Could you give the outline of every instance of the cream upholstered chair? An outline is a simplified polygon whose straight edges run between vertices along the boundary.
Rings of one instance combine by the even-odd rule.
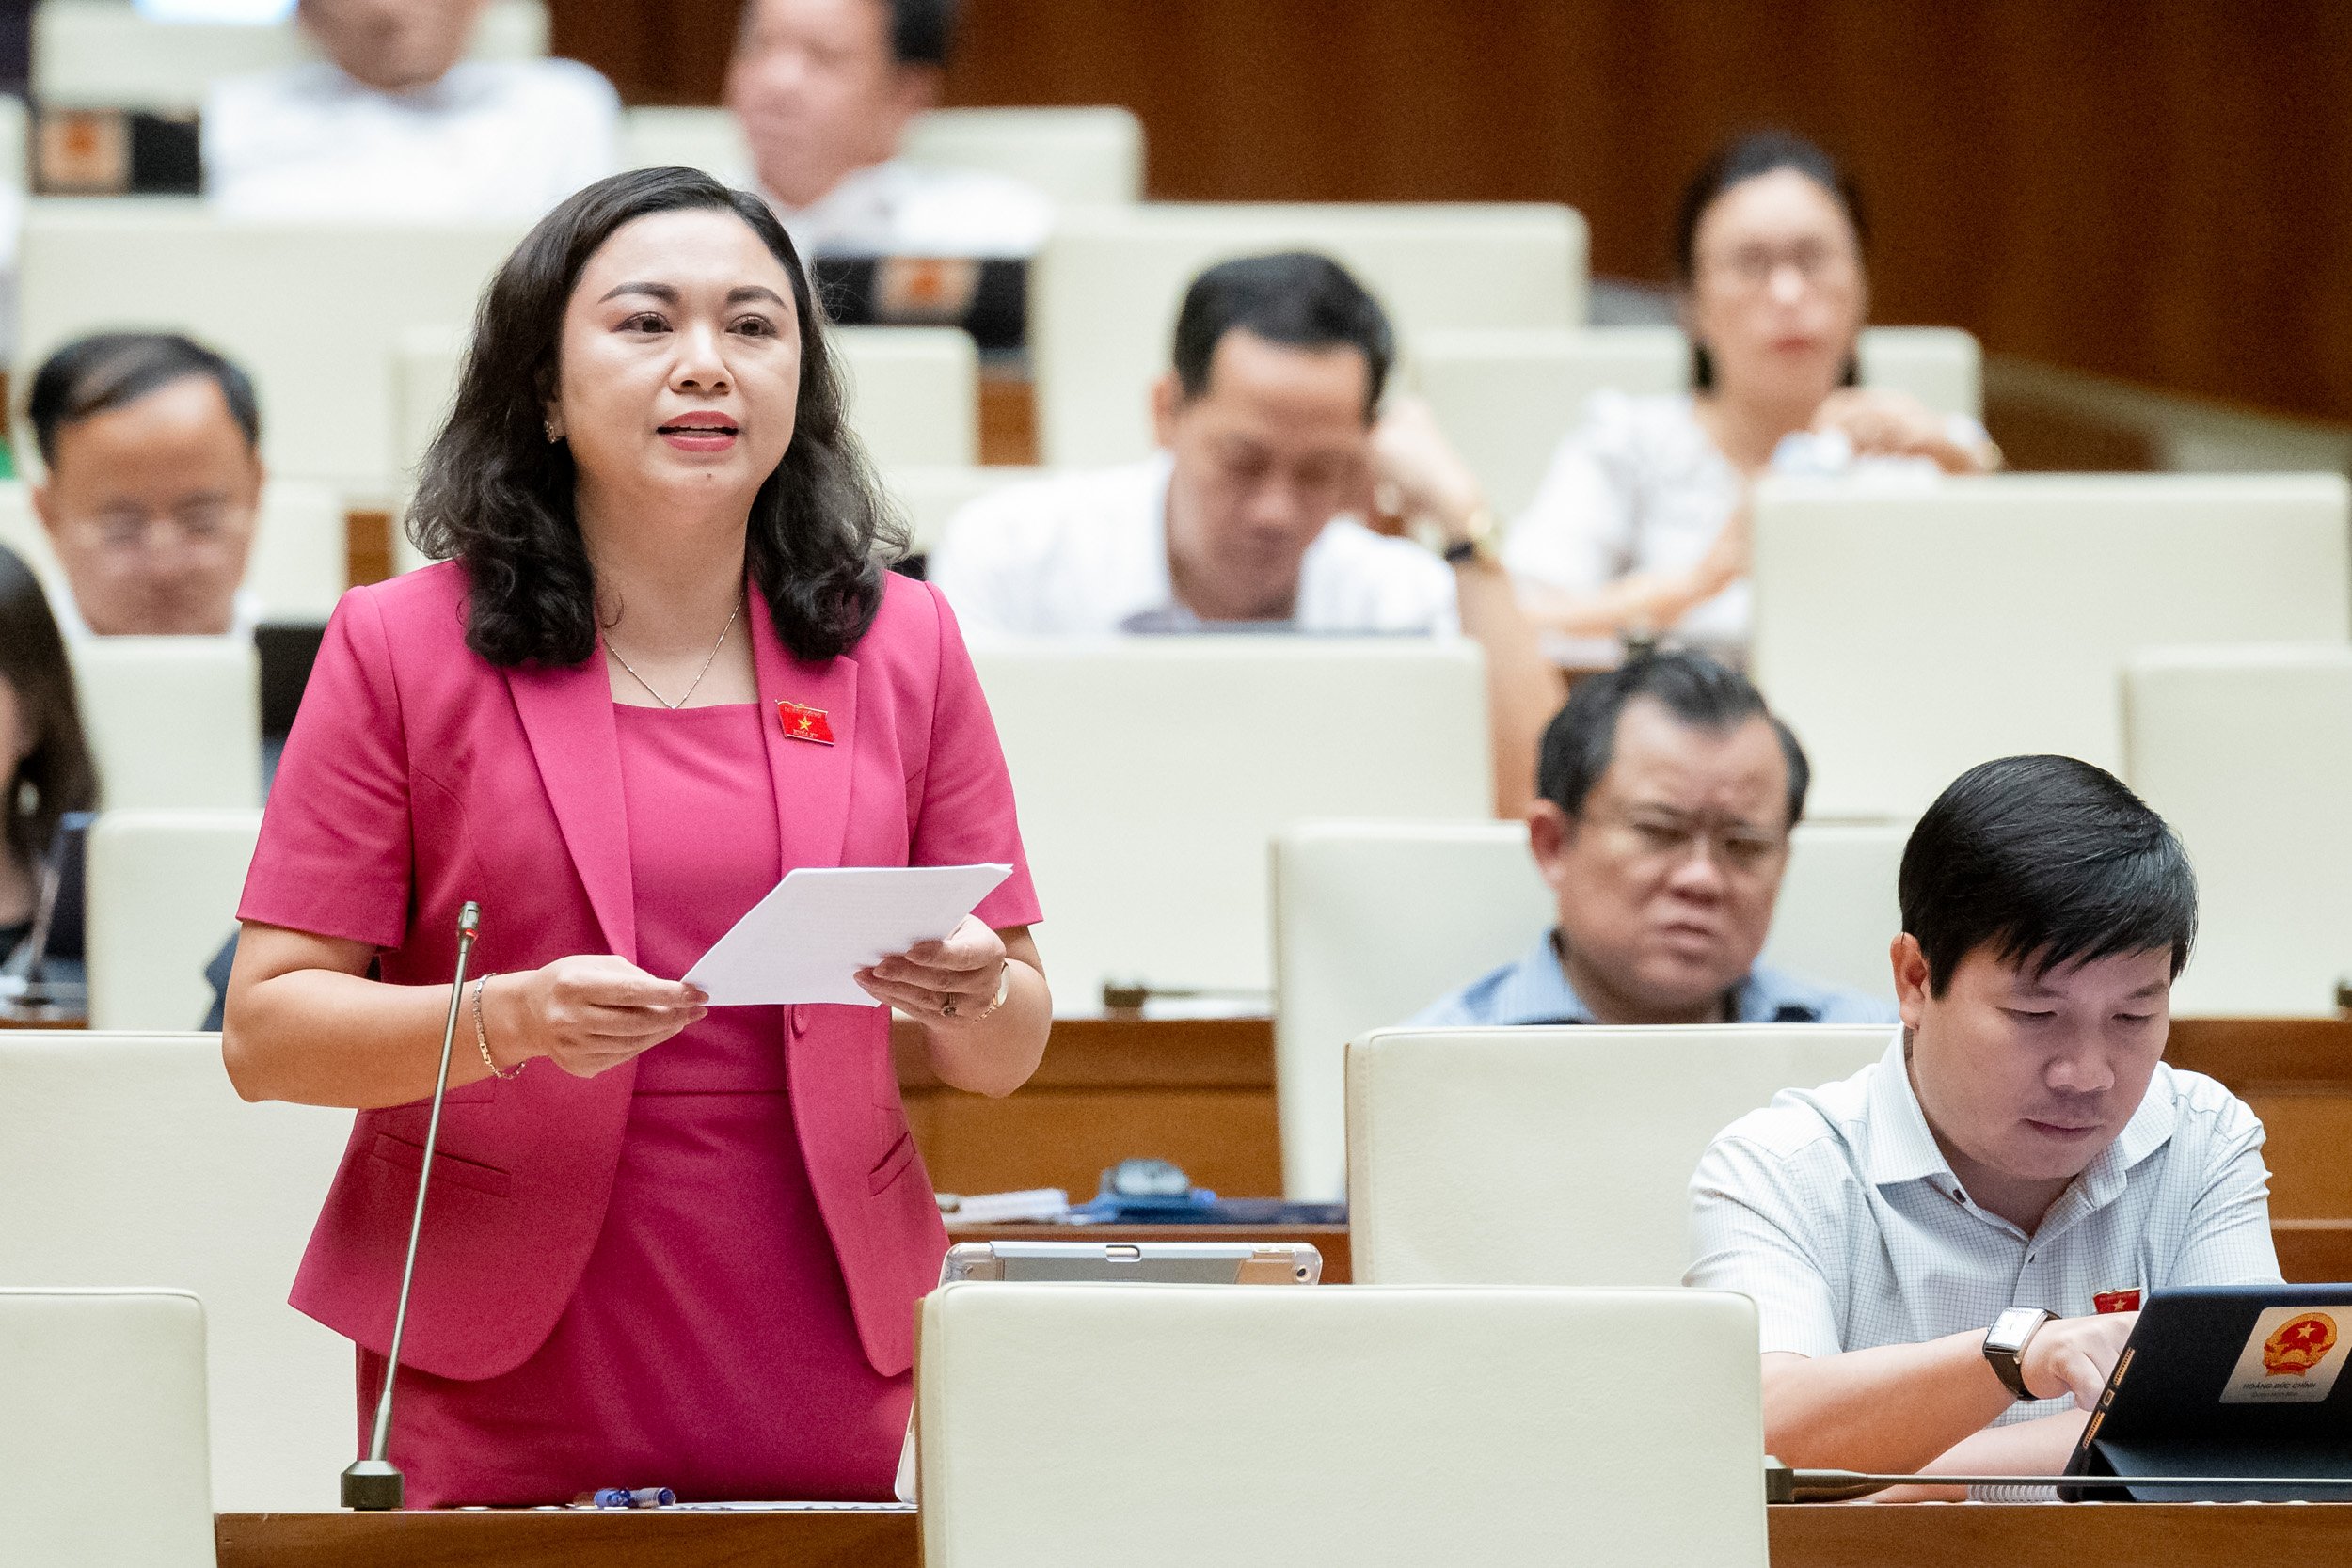
[[[937,108],[916,118],[901,148],[902,155],[914,162],[987,169],[1022,180],[1063,205],[1131,203],[1141,198],[1143,181],[1143,132],[1138,119],[1122,107]],[[632,168],[677,165],[698,168],[732,182],[748,183],[753,174],[752,155],[734,114],[723,108],[638,107],[623,112],[624,162]]]
[[[171,1031],[201,1025],[214,998],[203,969],[236,927],[236,907],[255,847],[262,815],[259,810],[135,811],[102,812],[91,830],[87,855],[86,955],[89,987],[89,1026],[95,1030]]]
[[[900,153],[912,162],[986,169],[1022,181],[1063,205],[1107,205],[1139,202],[1144,191],[1145,141],[1141,122],[1132,111],[1117,106],[945,107],[923,114],[912,124]]]
[[[1011,466],[889,464],[882,466],[880,476],[885,492],[900,509],[910,529],[912,550],[925,554],[937,546],[949,520],[967,503],[1008,484],[1041,477],[1045,470],[1028,467]]]
[[[262,618],[274,621],[325,621],[348,585],[348,558],[342,497],[325,485],[298,481],[275,481],[265,485],[244,584],[260,601]],[[0,544],[16,552],[37,573],[52,599],[70,591],[47,537],[35,516],[24,483],[0,481]]]
[[[198,1298],[181,1291],[71,1289],[0,1289],[0,1388],[6,1415],[0,1421],[0,1465],[19,1500],[6,1528],[6,1560],[15,1568],[210,1568],[215,1560],[206,1430],[205,1317]]]
[[[1358,275],[1406,338],[1436,327],[1566,327],[1583,319],[1586,274],[1584,224],[1572,209],[1544,204],[1148,204],[1065,212],[1030,270],[1029,335],[1041,458],[1052,466],[1090,466],[1140,458],[1152,449],[1149,388],[1168,364],[1172,329],[1185,289],[1206,265],[1238,256],[1305,247],[1329,254]]]
[[[207,85],[215,78],[278,68],[315,56],[317,51],[294,24],[166,22],[142,17],[127,0],[43,0],[33,8],[33,93],[37,101],[53,107],[106,107],[181,113],[200,108]],[[491,0],[470,44],[474,58],[505,59],[543,56],[548,53],[548,17],[544,0]]]
[[[960,1284],[934,1292],[922,1307],[917,1389],[924,1560],[932,1568],[1073,1568],[1113,1560],[1141,1568],[1210,1561],[1251,1568],[1309,1560],[1363,1565],[1559,1561],[1763,1568],[1766,1559],[1759,1376],[1753,1304],[1723,1292],[1350,1287],[1295,1291],[1198,1286]],[[1661,1374],[1659,1346],[1672,1345],[1671,1371]]]
[[[1481,651],[1468,639],[1198,637],[974,642],[973,657],[1009,764],[1029,859],[1046,917],[1038,939],[1061,1007],[1086,1011],[1106,979],[1263,993],[1268,982],[1267,858],[1272,838],[1295,821],[1335,814],[1454,819],[1492,809]]]
[[[287,1306],[286,1296],[352,1122],[349,1111],[240,1101],[222,1069],[218,1036],[12,1031],[0,1039],[0,1286],[160,1286],[191,1291],[204,1302],[209,1341],[213,1496],[222,1511],[319,1511],[336,1506],[338,1473],[355,1450],[353,1354],[348,1341]],[[14,1384],[0,1380],[8,1419],[0,1422],[0,1445],[15,1423]],[[108,1487],[126,1480],[119,1466],[104,1473]],[[11,1337],[0,1329],[0,1355]]]
[[[1484,483],[1488,499],[1504,518],[1515,516],[1530,503],[1560,441],[1574,428],[1593,393],[1605,389],[1633,394],[1677,393],[1689,386],[1690,352],[1686,336],[1671,326],[1531,329],[1490,328],[1448,329],[1420,333],[1406,345],[1407,375],[1431,404],[1441,426]],[[1862,333],[1859,356],[1863,384],[1909,392],[1939,411],[1980,415],[1980,350],[1971,334],[1952,328],[1873,327]]]
[[[102,804],[110,808],[258,808],[262,799],[258,658],[252,642],[241,639],[199,637],[105,637],[77,640],[69,649],[78,688],[83,723],[99,770]]]
[[[121,325],[126,301],[135,301],[141,325],[185,331],[240,364],[254,379],[262,404],[262,452],[274,475],[328,483],[356,497],[389,497],[410,455],[395,450],[394,360],[405,329],[470,320],[481,292],[523,231],[522,226],[227,222],[186,201],[120,198],[103,201],[35,203],[25,224],[21,251],[17,373],[25,378],[52,350],[79,334]],[[354,298],[368,301],[364,311],[346,309]]]
[[[839,355],[846,385],[849,423],[877,464],[970,465],[977,462],[977,350],[970,334],[953,327],[835,327],[828,337]]]
[[[2352,800],[2344,784],[2352,773],[2352,647],[2252,645],[2236,647],[2154,650],[2137,657],[2125,672],[2125,779],[2181,835],[2197,871],[2200,916],[2197,945],[2171,998],[2175,1015],[2335,1016],[2337,983],[2352,977]]]
[[[1277,838],[1273,863],[1276,1065],[1285,1193],[1297,1200],[1329,1200],[1343,1196],[1346,1154],[1346,1041],[1378,1026],[1400,1024],[1466,982],[1525,953],[1557,921],[1554,897],[1537,874],[1521,823],[1489,822],[1310,822]],[[1887,946],[1899,926],[1894,888],[1906,828],[1899,825],[1806,822],[1797,827],[1762,961],[1811,979],[1892,999]]]
[[[1673,1285],[1687,1268],[1688,1183],[1714,1134],[1785,1088],[1812,1086],[1849,1076],[1883,1054],[1894,1033],[1889,1025],[1733,1025],[1637,1028],[1581,1026],[1459,1030],[1377,1029],[1350,1043],[1347,1062],[1349,1201],[1354,1277],[1372,1284]]]
[[[1753,677],[1805,743],[1814,762],[1816,816],[1913,816],[1965,768],[2002,754],[2058,752],[2116,770],[2123,767],[2120,688],[2122,666],[2140,650],[2163,644],[2297,641],[2344,644],[2352,634],[2346,481],[2339,475],[2018,475],[1907,484],[1767,479],[1758,488],[1755,510]]]

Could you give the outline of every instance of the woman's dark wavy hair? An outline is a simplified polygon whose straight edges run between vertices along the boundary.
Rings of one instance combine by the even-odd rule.
[[[1859,245],[1867,247],[1869,231],[1867,214],[1859,188],[1848,171],[1820,146],[1788,131],[1767,129],[1741,134],[1718,149],[1692,176],[1679,196],[1673,236],[1673,263],[1676,281],[1685,292],[1694,286],[1697,273],[1696,235],[1705,215],[1722,196],[1744,182],[1786,168],[1805,176],[1822,188],[1842,208]],[[1694,341],[1692,346],[1692,385],[1703,391],[1713,387],[1713,365],[1708,351]],[[1843,377],[1844,386],[1858,384],[1859,365],[1850,359]]]
[[[428,556],[459,560],[469,578],[467,643],[495,665],[576,665],[594,654],[597,632],[593,574],[574,512],[575,468],[568,443],[546,439],[544,419],[558,388],[558,355],[564,310],[590,257],[625,223],[652,214],[688,210],[729,211],[749,226],[789,276],[802,342],[795,433],[780,463],[753,499],[747,532],[747,573],[768,605],[782,643],[802,660],[822,660],[852,649],[870,626],[882,599],[884,560],[904,552],[904,533],[883,504],[862,450],[845,423],[842,391],[806,272],[787,233],[764,201],[691,168],[662,167],[622,173],[583,188],[542,219],[503,264],[483,298],[451,413],[427,451],[407,523],[412,541]]]
[[[25,864],[39,867],[48,854],[60,819],[67,813],[93,810],[98,804],[99,780],[79,713],[75,685],[65,645],[40,582],[18,555],[0,546],[0,677],[15,691],[21,737],[29,750],[6,784],[5,808],[0,814],[8,847]]]

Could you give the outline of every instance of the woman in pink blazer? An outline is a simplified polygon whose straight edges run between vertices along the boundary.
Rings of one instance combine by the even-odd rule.
[[[246,891],[223,1047],[243,1094],[360,1110],[294,1290],[294,1304],[358,1342],[362,1418],[379,1388],[464,901],[484,907],[410,1309],[394,1452],[413,1504],[549,1504],[606,1485],[667,1485],[701,1497],[887,1497],[908,1408],[914,1303],[935,1280],[946,1237],[895,1086],[888,1007],[921,1019],[933,1068],[950,1085],[1000,1095],[1023,1083],[1043,1052],[1051,1002],[1026,927],[1038,917],[1002,755],[964,647],[944,600],[878,564],[895,539],[851,438],[803,268],[765,204],[689,170],[664,168],[607,179],[552,212],[507,261],[486,295],[452,416],[429,453],[410,525],[441,563],[347,595],[334,616],[277,779]],[[874,1006],[713,1007],[677,976],[791,867],[992,862],[1017,869],[956,932],[860,974]]]

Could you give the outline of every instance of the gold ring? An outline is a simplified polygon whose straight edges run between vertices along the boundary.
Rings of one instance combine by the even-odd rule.
[[[955,995],[948,993],[941,1005],[941,1016],[948,1018],[957,1016]]]

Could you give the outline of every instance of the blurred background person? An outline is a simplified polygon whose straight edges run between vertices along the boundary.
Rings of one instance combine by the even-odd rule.
[[[1013,484],[972,502],[949,521],[928,572],[975,636],[1291,630],[1321,634],[1467,633],[1486,649],[1499,814],[1517,816],[1526,805],[1535,741],[1562,692],[1489,544],[1492,521],[1477,483],[1417,400],[1380,410],[1394,339],[1382,308],[1342,265],[1318,254],[1288,253],[1231,261],[1206,270],[1187,290],[1175,331],[1172,364],[1152,394],[1160,451],[1136,463]],[[1442,541],[1443,554],[1365,526],[1376,498]]]
[[[0,829],[0,958],[15,954],[32,931],[44,873],[51,866],[64,816],[95,810],[99,789],[96,769],[83,729],[74,681],[57,625],[36,576],[17,555],[0,546],[0,744],[10,762],[4,829]],[[84,957],[79,896],[60,908],[71,919],[52,927],[45,956],[77,962]],[[79,883],[79,864],[56,869]]]
[[[60,347],[35,373],[26,412],[46,473],[29,494],[70,589],[54,609],[66,635],[250,635],[260,614],[253,594],[241,588],[252,545],[264,474],[259,451],[259,410],[250,378],[220,356],[177,334],[113,333],[88,336]]]
[[[1557,902],[1557,922],[1525,956],[1467,985],[1412,1019],[1413,1026],[1444,1027],[1569,1023],[1894,1022],[1893,1003],[1802,978],[1759,963],[1810,781],[1809,764],[1797,739],[1743,676],[1697,652],[1668,651],[1582,678],[1544,736],[1537,799],[1528,811],[1530,848]]]
[[[752,149],[757,186],[774,207],[803,257],[1026,258],[1041,245],[1054,215],[1049,198],[1021,182],[988,171],[914,163],[899,156],[901,143],[914,118],[937,103],[957,21],[955,0],[749,0],[726,79],[725,96]]]
[[[1672,633],[1739,658],[1750,627],[1748,496],[1755,478],[1777,465],[1818,471],[1894,462],[1953,474],[1985,472],[1999,456],[1976,420],[1938,415],[1909,394],[1856,386],[1859,336],[1867,320],[1865,214],[1854,184],[1822,150],[1792,135],[1765,131],[1737,139],[1708,160],[1684,189],[1674,237],[1681,320],[1692,342],[1692,391],[1671,394],[1597,393],[1580,425],[1562,443],[1534,501],[1511,531],[1505,555],[1532,613],[1548,631],[1569,637]]]
[[[223,214],[256,218],[389,218],[448,221],[534,218],[570,193],[618,168],[619,99],[609,83],[593,69],[570,59],[469,60],[463,57],[486,0],[301,0],[296,16],[327,58],[214,83],[201,112],[201,151],[207,198]]]

